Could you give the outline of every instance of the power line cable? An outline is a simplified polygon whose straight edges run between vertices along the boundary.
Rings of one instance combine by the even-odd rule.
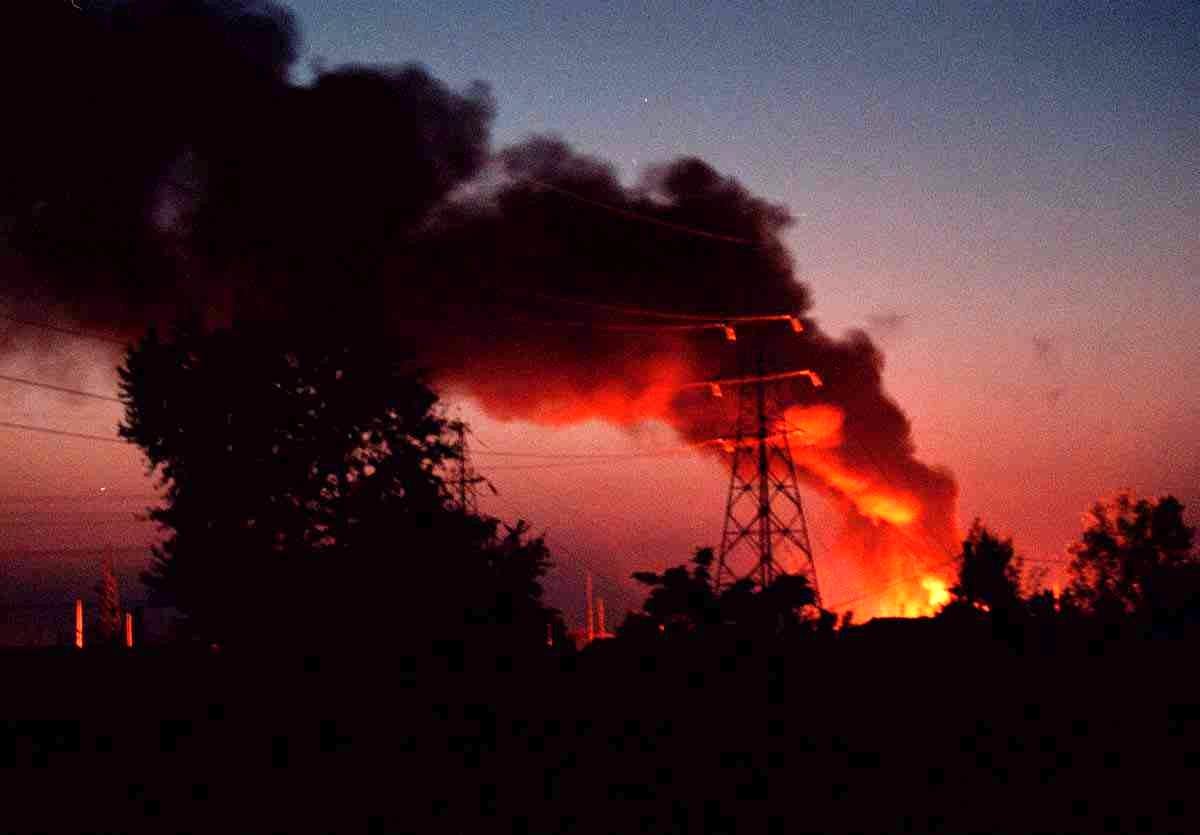
[[[122,527],[133,525],[141,526],[143,521],[135,512],[128,510],[77,513],[71,518],[38,519],[29,517],[37,513],[37,511],[25,511],[20,519],[6,519],[0,514],[0,526],[9,523],[20,526],[23,530],[52,529],[60,529],[64,528],[77,530],[85,526],[90,530],[99,526]],[[123,518],[96,518],[100,513],[118,515]],[[56,513],[56,517],[63,515]]]
[[[522,451],[491,450],[476,452],[477,456],[488,456],[522,458],[587,460],[592,459],[629,459],[661,457],[700,450],[705,447],[721,445],[726,443],[725,439],[716,438],[709,440],[636,452],[614,453],[546,453]]]
[[[678,387],[681,390],[687,390],[709,388],[715,396],[722,396],[719,389],[723,386],[732,386],[751,385],[761,383],[778,382],[791,379],[808,378],[814,387],[820,387],[824,385],[822,378],[814,371],[805,369],[761,375],[732,378],[724,378],[708,381],[700,381],[684,384]]]
[[[79,439],[122,444],[127,444],[127,440],[114,436],[104,436],[63,430],[40,426],[4,421],[0,421],[0,428],[4,428],[17,431],[23,431]]]
[[[609,464],[626,463],[632,460],[644,460],[652,458],[665,459],[678,457],[681,453],[638,457],[603,459],[567,460],[530,464],[498,465],[487,467],[480,471],[486,473],[504,471],[529,471],[554,469],[584,466],[599,466]]]
[[[119,398],[107,395],[61,386],[36,380],[0,374],[0,380],[12,383],[45,389],[92,399],[119,404],[124,403]]]
[[[592,460],[626,460],[644,458],[664,457],[676,453],[691,451],[692,447],[681,447],[674,450],[665,450],[654,452],[632,453],[547,453],[496,451],[479,451],[474,454],[480,457],[489,456],[507,458],[548,459],[557,460],[565,460],[585,462]]]
[[[94,332],[62,326],[43,321],[29,320],[6,314],[0,314],[0,319],[24,326],[42,329],[53,332],[82,338],[95,340],[117,345],[124,348],[128,346],[128,342],[118,338]]]
[[[734,332],[730,326],[722,323],[712,322],[680,324],[615,324],[569,320],[549,320],[520,316],[511,316],[511,320],[546,327],[570,327],[609,332],[657,335],[668,333],[682,333],[715,330],[724,331],[727,335]]]
[[[701,451],[707,448],[719,447],[728,452],[735,442],[727,438],[718,437],[702,441],[638,452],[616,453],[545,453],[526,451],[488,450],[474,452],[475,456],[489,456],[513,458],[556,459],[585,461],[590,460],[632,460],[650,458],[661,458]],[[806,434],[804,430],[796,428],[769,434],[768,439],[778,438],[793,434]],[[747,439],[742,441],[742,446],[752,446],[757,443],[757,439]]]
[[[735,324],[774,322],[789,322],[796,332],[803,331],[803,325],[797,315],[784,313],[774,314],[703,314],[666,311],[626,304],[605,303],[562,296],[541,291],[529,291],[534,297],[556,303],[573,305],[640,318],[661,319],[671,321],[706,323],[710,325],[730,323]]]
[[[538,469],[548,466],[581,465],[634,460],[676,457],[700,450],[707,446],[724,445],[729,442],[724,439],[713,439],[707,441],[644,452],[618,453],[543,453],[490,450],[474,453],[481,456],[545,459],[551,460],[555,463],[507,466],[498,465],[488,468],[493,470],[526,469]],[[35,425],[0,420],[0,427],[18,431],[23,431],[114,443],[129,443],[122,438],[77,432]]]
[[[760,248],[764,246],[764,242],[738,236],[717,233],[662,219],[586,197],[543,180],[526,177],[526,182],[559,194],[581,203],[630,219],[654,225],[680,233],[712,240],[743,245],[752,248]]]
[[[59,494],[24,496],[0,496],[0,505],[19,503],[63,502],[91,502],[101,500],[156,501],[162,499],[161,496],[149,494],[124,494],[105,491],[81,495],[77,494]]]

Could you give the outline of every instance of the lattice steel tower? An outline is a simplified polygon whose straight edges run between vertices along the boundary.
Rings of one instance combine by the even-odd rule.
[[[465,423],[460,418],[449,422],[448,429],[456,440],[451,448],[453,452],[453,464],[446,480],[450,487],[454,503],[457,508],[468,514],[477,515],[478,511],[477,494],[477,486],[486,481],[476,473],[471,464],[467,436],[469,431]]]
[[[761,354],[756,362],[758,375],[738,381],[738,415],[730,457],[730,482],[715,584],[718,591],[740,580],[749,578],[759,587],[767,586],[780,573],[806,573],[820,604],[820,596],[807,522],[790,447],[789,432],[774,387],[790,374],[766,375]],[[779,560],[781,551],[788,551],[790,571],[784,569]],[[820,379],[810,372],[796,372],[807,374],[814,385],[821,385]]]

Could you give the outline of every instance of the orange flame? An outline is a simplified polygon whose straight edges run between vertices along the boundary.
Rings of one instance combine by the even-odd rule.
[[[933,575],[925,575],[914,584],[902,584],[889,594],[879,606],[879,615],[887,617],[900,617],[911,618],[932,616],[950,601],[951,597],[946,581]]]
[[[787,410],[785,417],[788,428],[798,440],[792,454],[798,466],[802,466],[834,490],[851,501],[859,513],[871,519],[903,527],[910,525],[920,517],[919,502],[915,496],[901,493],[890,486],[879,484],[880,474],[869,475],[853,472],[836,452],[844,443],[844,411],[832,405],[821,404],[812,406],[793,407]]]
[[[860,519],[857,530],[845,530],[833,552],[837,558],[852,560],[861,570],[860,581],[868,594],[873,586],[884,586],[882,595],[866,594],[865,609],[878,616],[915,617],[933,615],[951,600],[947,582],[937,575],[919,572],[920,566],[939,559],[940,547],[922,521],[927,512],[922,495],[898,486],[872,467],[862,469],[845,456],[844,412],[831,404],[795,406],[785,412],[788,435],[796,465],[811,474],[834,499],[849,506],[850,516]],[[948,546],[948,532],[941,532],[941,546]]]

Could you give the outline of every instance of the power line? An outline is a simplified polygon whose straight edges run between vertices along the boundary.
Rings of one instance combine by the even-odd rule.
[[[551,302],[567,304],[623,314],[627,316],[675,321],[702,323],[713,325],[730,323],[735,324],[742,324],[772,322],[788,322],[797,333],[803,331],[803,325],[797,315],[784,313],[774,314],[745,314],[727,315],[718,313],[708,314],[685,313],[673,311],[666,311],[625,304],[606,303],[561,296],[540,291],[531,291],[531,295]]]
[[[747,317],[735,317],[720,321],[689,322],[684,324],[651,324],[643,323],[615,324],[600,322],[572,320],[549,320],[516,315],[508,317],[513,321],[544,327],[569,327],[596,331],[659,336],[670,333],[693,333],[707,331],[720,331],[727,342],[737,342],[737,328],[749,323],[783,321],[791,321],[794,332],[799,333],[803,331],[803,326],[797,317],[785,315],[770,315]]]
[[[615,324],[569,320],[546,320],[520,316],[511,316],[511,320],[547,327],[570,327],[609,332],[656,335],[675,332],[681,333],[714,330],[724,331],[727,335],[733,332],[730,325],[711,321],[682,324]]]
[[[24,326],[43,329],[49,331],[72,336],[100,341],[124,347],[128,347],[128,342],[118,338],[94,332],[57,325],[47,322],[23,319],[6,314],[0,314],[0,319]]]
[[[90,530],[99,526],[122,527],[133,525],[141,526],[143,521],[135,512],[127,509],[91,512],[85,514],[78,512],[71,518],[38,519],[29,517],[39,515],[39,511],[23,511],[22,518],[7,519],[0,515],[0,524],[10,523],[14,526],[18,524],[24,529],[59,529],[64,528],[77,530],[85,527]],[[100,514],[112,514],[121,518],[95,518]],[[56,512],[55,516],[62,516]]]
[[[484,451],[474,453],[479,457],[489,456],[507,458],[516,458],[562,460],[583,462],[592,461],[623,460],[662,457],[692,451],[693,447],[681,447],[676,449],[653,452],[635,453],[540,453],[526,452]]]
[[[690,444],[643,452],[617,453],[545,453],[493,450],[479,451],[475,455],[514,458],[546,459],[555,463],[507,466],[498,465],[488,468],[493,470],[528,469],[538,469],[549,466],[574,465],[674,457],[697,451],[709,446],[726,445],[727,440],[718,438]],[[106,442],[127,443],[123,438],[76,432],[49,427],[5,421],[0,421],[0,427],[18,431],[24,431]],[[122,401],[93,394],[89,396],[116,402]],[[91,394],[67,389],[71,393],[87,395]],[[16,380],[23,383],[35,384],[30,381]],[[46,383],[45,387],[60,389]]]
[[[718,447],[729,453],[735,445],[735,441],[722,437],[718,437],[702,441],[638,452],[616,453],[546,453],[487,449],[473,455],[517,458],[577,460],[581,462],[592,460],[624,460],[669,457],[702,450],[711,447]],[[784,431],[767,434],[768,439],[784,437],[794,434],[806,434],[804,430],[796,428]],[[758,441],[744,441],[744,445],[753,446]]]
[[[110,552],[116,554],[148,553],[152,545],[114,545],[110,542],[84,546],[44,547],[21,547],[0,549],[0,557],[32,557],[60,555],[60,556],[73,555],[80,557],[85,557],[89,555],[102,555]]]
[[[712,240],[743,245],[753,248],[761,248],[765,243],[742,237],[717,233],[662,219],[586,197],[548,182],[532,178],[525,178],[527,182],[565,196],[576,201],[629,219],[647,223],[681,233]]]
[[[0,374],[0,379],[7,382],[50,390],[102,401],[123,404],[120,399],[112,396],[66,387],[40,381]]]
[[[488,456],[522,458],[548,459],[589,460],[629,459],[662,457],[696,451],[705,447],[725,444],[725,439],[717,438],[699,442],[636,452],[618,453],[546,453],[519,451],[488,450],[474,453],[479,456]]]
[[[807,378],[815,388],[824,386],[822,378],[814,371],[806,369],[732,378],[724,378],[708,381],[699,381],[680,385],[679,390],[687,390],[709,388],[714,396],[722,397],[721,386],[740,386],[783,381],[792,379]]]
[[[154,501],[161,500],[162,496],[151,494],[124,494],[105,491],[85,494],[59,494],[24,496],[0,496],[0,505],[19,503],[64,502],[70,501],[91,502],[103,499],[114,500],[139,501]]]
[[[676,321],[711,323],[723,319],[718,315],[706,315],[657,310],[630,305],[597,302],[573,298],[537,291],[533,291],[531,295],[551,302],[567,304],[611,312],[621,313],[628,316]]]
[[[0,602],[0,611],[36,611],[69,610],[74,607],[76,597],[69,600],[57,603],[53,602],[37,603],[16,603]],[[136,600],[122,600],[123,608],[129,609],[136,607],[155,609],[171,609],[176,608],[167,604],[158,604],[152,603],[147,599],[140,599]]]
[[[497,465],[484,468],[484,472],[545,470],[583,466],[597,466],[609,464],[623,463],[632,460],[656,458],[663,459],[675,457],[684,453],[664,454],[653,456],[631,456],[624,458],[610,458],[567,460],[556,461],[531,464]]]
[[[62,430],[46,427],[4,421],[0,421],[0,428],[65,437],[111,443],[126,444],[126,440],[113,436],[105,436]]]

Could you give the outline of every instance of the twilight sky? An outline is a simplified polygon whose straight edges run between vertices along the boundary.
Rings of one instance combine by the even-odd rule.
[[[887,352],[886,387],[913,419],[920,457],[951,468],[960,482],[960,523],[978,516],[1015,540],[1019,553],[1055,566],[1089,502],[1128,485],[1141,493],[1173,492],[1194,509],[1200,505],[1200,338],[1200,9],[1195,3],[877,4],[827,3],[495,3],[291,0],[304,30],[305,62],[420,63],[455,88],[480,78],[491,84],[498,106],[493,145],[498,148],[539,132],[556,132],[583,151],[615,162],[629,182],[648,164],[694,154],[797,216],[785,239],[815,300],[814,315],[830,332],[865,327]],[[476,463],[502,493],[486,507],[502,516],[525,515],[561,549],[550,598],[575,621],[582,573],[589,566],[612,612],[637,604],[627,574],[682,561],[695,546],[718,541],[726,480],[717,462],[688,457],[580,465],[493,453],[634,452],[672,444],[665,426],[628,432],[592,423],[554,432],[488,419],[469,401],[461,406],[478,434]],[[0,431],[0,494],[23,499],[0,504],[0,556],[8,576],[33,589],[70,557],[19,558],[17,550],[141,546],[153,534],[129,516],[152,492],[135,451],[121,446]],[[0,389],[0,419],[107,435],[119,414],[118,406],[5,386]],[[815,553],[827,604],[874,592],[832,553],[835,517],[813,496]],[[101,345],[63,339],[89,389],[112,392],[115,384]],[[46,360],[14,356],[2,372],[47,378]],[[143,558],[133,549],[120,555],[130,575]],[[28,501],[30,496],[54,497],[54,506]]]

